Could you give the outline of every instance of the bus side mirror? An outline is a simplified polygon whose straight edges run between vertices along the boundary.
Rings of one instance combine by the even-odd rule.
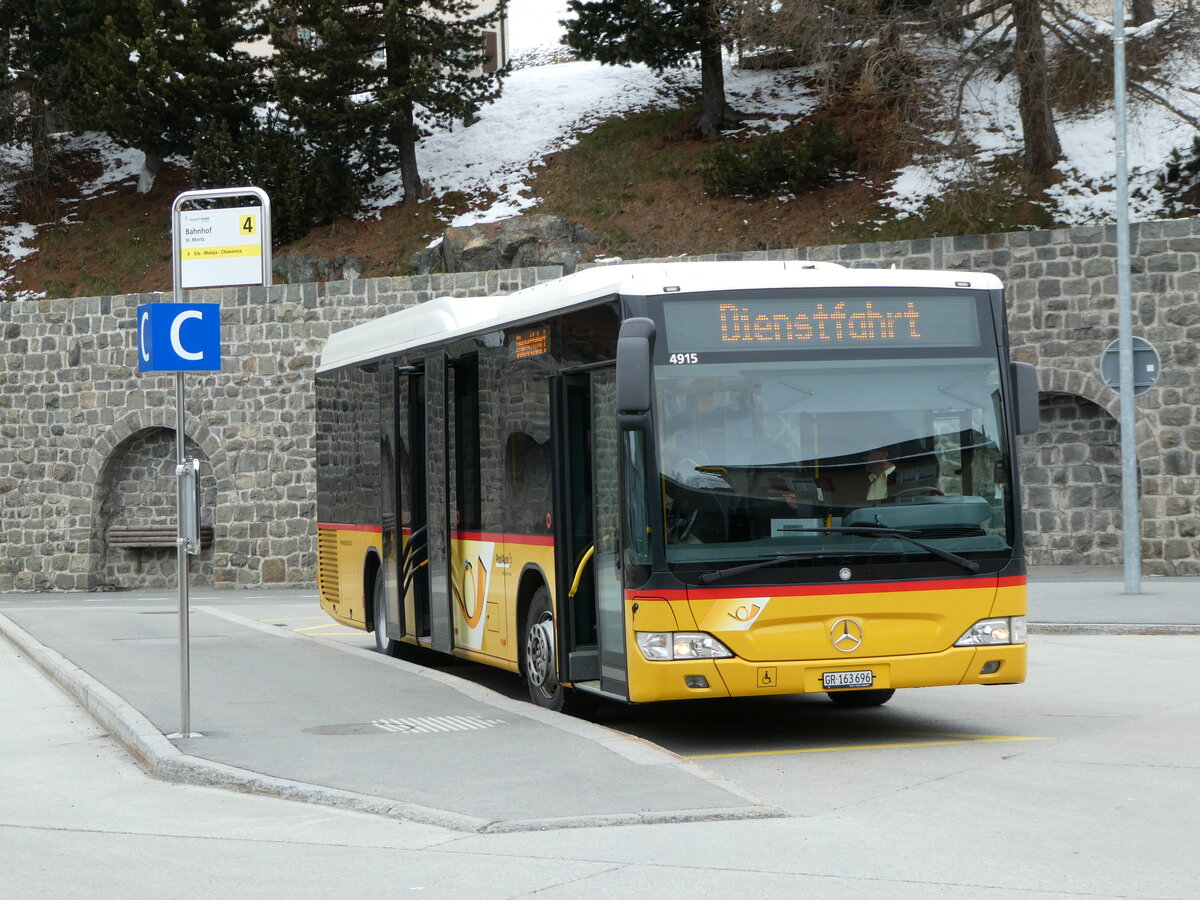
[[[1035,434],[1039,429],[1038,386],[1036,369],[1032,364],[1020,362],[1010,362],[1015,402],[1016,426],[1017,434]]]
[[[621,427],[627,429],[641,429],[647,427],[652,401],[652,366],[653,344],[656,331],[653,320],[640,317],[626,320],[622,323],[617,343],[616,382],[616,396],[618,420]]]

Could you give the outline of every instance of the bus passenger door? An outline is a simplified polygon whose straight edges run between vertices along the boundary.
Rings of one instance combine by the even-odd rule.
[[[397,410],[395,425],[400,433],[395,444],[408,450],[400,460],[397,505],[403,512],[402,532],[403,542],[397,576],[404,620],[420,643],[447,653],[451,648],[448,540],[447,477],[447,432],[445,424],[446,370],[444,357],[430,357],[423,366],[409,366],[397,370]]]
[[[379,488],[381,509],[381,545],[383,570],[378,577],[382,577],[386,594],[385,637],[396,640],[405,635],[404,604],[400,591],[404,581],[399,575],[399,567],[406,539],[404,531],[407,488],[402,488],[407,454],[406,433],[398,424],[398,416],[405,403],[400,392],[408,390],[405,369],[391,364],[381,364],[379,409],[381,425],[381,448]],[[376,630],[381,623],[375,622]]]
[[[554,519],[557,616],[560,680],[574,684],[589,683],[612,695],[628,696],[625,652],[623,588],[619,570],[620,446],[616,415],[614,368],[607,367],[588,372],[564,375],[555,381],[553,432],[556,446]]]
[[[493,578],[496,557],[503,554],[502,537],[495,532],[485,533],[483,522],[483,479],[481,467],[480,389],[478,354],[470,354],[449,360],[451,445],[449,518],[451,523],[450,560],[450,590],[453,596],[453,646],[499,657],[506,656],[507,632],[503,626],[504,578]]]
[[[428,608],[428,633],[431,649],[447,653],[452,650],[452,632],[449,543],[450,526],[448,501],[449,493],[449,472],[448,468],[449,430],[447,426],[447,365],[444,353],[427,358],[425,368],[424,464],[426,489],[422,497],[413,500],[425,507]]]
[[[400,537],[396,581],[400,607],[401,635],[410,634],[423,638],[429,634],[429,589],[426,564],[427,514],[425,503],[425,380],[423,367],[405,366],[396,368],[394,427],[397,433],[395,445],[403,451],[397,454],[397,468],[395,504],[399,519]]]

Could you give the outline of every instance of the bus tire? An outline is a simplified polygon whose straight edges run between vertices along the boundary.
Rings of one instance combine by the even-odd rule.
[[[382,570],[379,570],[373,580],[373,622],[376,651],[389,656],[395,656],[398,642],[387,637],[386,600],[386,590]]]
[[[870,689],[866,690],[857,690],[828,692],[829,699],[837,706],[847,708],[863,708],[883,705],[895,694],[895,689]]]
[[[571,715],[586,715],[594,706],[590,699],[560,684],[558,680],[557,640],[553,609],[549,589],[543,585],[533,595],[523,624],[522,655],[522,669],[531,699],[537,706]]]

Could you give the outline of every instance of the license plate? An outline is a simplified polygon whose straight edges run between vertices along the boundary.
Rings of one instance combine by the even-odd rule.
[[[868,688],[872,686],[874,678],[872,670],[858,670],[856,671],[847,671],[827,672],[823,673],[823,685],[824,689],[845,688]]]

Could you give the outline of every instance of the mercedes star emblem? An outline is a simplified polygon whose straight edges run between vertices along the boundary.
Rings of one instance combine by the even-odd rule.
[[[831,641],[836,650],[843,652],[852,652],[860,646],[863,640],[863,632],[861,624],[856,620],[849,618],[843,618],[835,622],[830,632]]]

